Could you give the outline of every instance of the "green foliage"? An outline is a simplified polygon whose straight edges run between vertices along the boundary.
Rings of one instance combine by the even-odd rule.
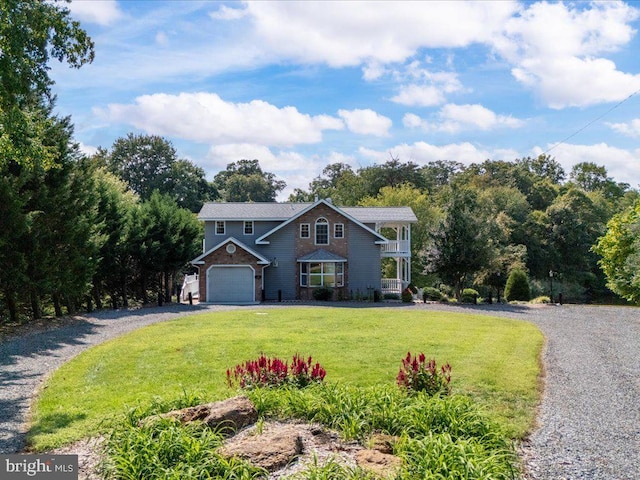
[[[323,384],[303,390],[289,389],[264,389],[252,390],[249,394],[261,415],[282,419],[291,418],[319,422],[331,428],[339,430],[345,439],[354,439],[363,442],[375,431],[401,437],[393,452],[405,460],[397,478],[408,479],[438,478],[483,479],[489,478],[506,479],[517,479],[517,458],[511,443],[497,425],[488,420],[473,402],[464,396],[455,395],[448,397],[430,396],[420,392],[409,396],[398,390],[383,386],[364,388],[335,384]]]
[[[403,303],[411,303],[413,300],[413,295],[411,291],[408,288],[404,290],[403,291],[401,295],[401,299]]]
[[[150,401],[156,394],[168,399],[179,396],[183,390],[206,391],[209,402],[230,395],[224,379],[226,368],[248,358],[255,358],[261,354],[286,356],[301,351],[313,352],[334,381],[366,387],[383,382],[397,390],[393,382],[398,369],[397,361],[409,350],[420,351],[428,346],[431,357],[447,359],[455,368],[454,393],[464,393],[473,397],[512,437],[521,437],[530,429],[538,402],[539,355],[543,340],[541,332],[530,323],[491,317],[470,312],[465,314],[408,309],[399,314],[397,308],[350,308],[310,307],[258,308],[200,314],[160,323],[140,329],[90,349],[63,365],[47,380],[32,408],[29,445],[39,452],[109,429],[111,416],[125,405]],[[57,418],[66,418],[65,422],[51,429],[50,421]]]
[[[438,289],[434,287],[423,287],[423,301],[442,301],[444,297],[443,293]]]
[[[253,466],[236,458],[225,458],[215,451],[223,445],[224,438],[221,432],[214,431],[202,424],[193,423],[188,425],[183,425],[172,419],[157,419],[152,422],[141,422],[148,416],[199,404],[195,397],[170,403],[157,401],[149,407],[138,407],[131,409],[115,425],[106,442],[107,459],[102,466],[104,473],[112,478],[127,479],[187,479],[210,478],[245,479],[257,478],[266,474],[264,470]]]
[[[204,170],[187,160],[178,159],[177,153],[171,142],[162,137],[154,135],[137,135],[130,133],[125,137],[119,138],[114,142],[111,151],[101,150],[92,158],[95,163],[105,167],[123,181],[144,201],[149,200],[155,191],[170,197],[181,207],[197,213],[205,201],[214,200],[218,197],[216,189],[206,181]]]
[[[259,164],[258,160],[243,160],[228,164],[226,170],[219,172],[214,178],[214,185],[220,193],[224,201],[229,202],[271,202],[275,201],[277,194],[286,187],[286,183],[281,180],[276,180],[275,174],[263,171]]]
[[[530,287],[528,278],[526,273],[519,269],[513,269],[510,273],[505,286],[505,290],[504,294],[507,301],[530,301]]]
[[[439,394],[446,395],[450,394],[451,367],[448,363],[438,368],[435,359],[427,360],[423,352],[413,357],[409,351],[406,356],[402,361],[402,365],[396,378],[396,382],[400,388],[412,393],[419,392],[423,392],[428,395],[435,395]]]
[[[315,300],[320,301],[328,301],[332,299],[334,292],[332,288],[324,287],[320,287],[312,289],[312,295]]]
[[[478,297],[479,297],[479,293],[477,290],[469,288],[464,288],[460,297],[460,302],[465,303],[477,303]]]
[[[599,264],[607,278],[607,285],[610,289],[624,298],[636,304],[640,303],[640,281],[637,274],[640,269],[640,201],[625,211],[616,215],[608,222],[606,233],[600,238],[593,249],[600,257]]]
[[[297,353],[292,357],[291,365],[277,357],[269,358],[263,354],[258,359],[246,361],[237,365],[232,369],[227,369],[226,373],[227,383],[229,387],[237,386],[244,389],[267,387],[277,387],[285,385],[290,385],[301,388],[316,382],[322,382],[326,374],[325,369],[318,363],[313,364],[311,355],[305,359]]]
[[[485,220],[476,214],[479,207],[477,194],[473,189],[454,187],[443,191],[444,216],[440,223],[438,230],[433,234],[431,248],[428,252],[428,260],[429,270],[437,273],[444,282],[454,286],[456,298],[460,299],[462,289],[468,278],[475,274],[488,265],[495,254],[491,232]]]

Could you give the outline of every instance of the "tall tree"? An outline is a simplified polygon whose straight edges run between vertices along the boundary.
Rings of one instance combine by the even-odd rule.
[[[601,257],[599,263],[607,278],[607,286],[614,292],[634,303],[640,304],[640,279],[638,275],[640,268],[640,201],[633,206],[621,213],[615,215],[607,224],[607,231],[598,241],[593,250]]]
[[[214,178],[213,184],[226,202],[271,202],[276,200],[276,195],[286,187],[286,183],[281,180],[277,180],[275,174],[263,171],[257,159],[251,160],[244,159],[228,164],[226,169],[218,173]]]
[[[428,254],[429,270],[438,274],[443,281],[454,287],[456,297],[459,298],[466,283],[477,273],[487,266],[495,254],[495,245],[486,221],[479,213],[479,207],[477,194],[473,189],[454,186],[443,191],[441,203],[444,214],[437,230],[432,237],[432,245]]]

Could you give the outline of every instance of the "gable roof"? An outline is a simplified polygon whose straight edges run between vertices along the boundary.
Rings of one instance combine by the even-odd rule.
[[[222,203],[212,202],[204,204],[197,218],[203,221],[221,220],[226,221],[258,220],[267,221],[285,221],[298,214],[315,203],[250,203],[240,202]],[[340,207],[339,211],[348,215],[362,223],[389,223],[396,222],[417,223],[417,218],[410,207],[403,207]],[[334,205],[329,202],[325,200],[327,204]]]
[[[297,262],[330,262],[343,263],[348,260],[338,255],[323,249],[319,249],[312,252],[297,259]]]
[[[352,216],[335,206],[331,203],[323,199],[321,199],[312,204],[308,204],[308,206],[297,213],[265,234],[258,238],[255,242],[257,244],[270,244],[266,239],[271,235],[291,223],[299,217],[311,210],[319,205],[323,204],[345,217],[374,236],[379,239],[374,242],[377,244],[387,244],[389,240],[354,218]]]
[[[244,250],[251,255],[258,259],[258,264],[265,265],[269,265],[271,262],[263,256],[244,244],[233,237],[229,237],[191,261],[190,263],[194,265],[200,264],[204,264],[204,258],[213,252],[217,250],[223,246],[228,243],[234,243],[238,247]]]

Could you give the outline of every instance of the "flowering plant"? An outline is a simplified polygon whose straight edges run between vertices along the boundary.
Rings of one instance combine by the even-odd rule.
[[[257,360],[249,360],[237,365],[232,369],[227,369],[226,375],[228,386],[232,387],[237,384],[241,388],[249,388],[273,386],[279,386],[288,384],[300,387],[304,387],[314,382],[322,382],[326,374],[325,369],[318,363],[313,364],[311,355],[305,360],[302,356],[296,353],[293,357],[291,367],[284,361],[276,357],[272,358],[266,357],[263,353]]]
[[[421,391],[425,392],[429,395],[434,395],[439,393],[447,395],[450,393],[451,367],[449,363],[445,364],[438,369],[435,359],[427,360],[423,352],[417,356],[413,355],[409,351],[406,356],[402,361],[402,365],[396,378],[398,386],[407,390],[416,392]]]

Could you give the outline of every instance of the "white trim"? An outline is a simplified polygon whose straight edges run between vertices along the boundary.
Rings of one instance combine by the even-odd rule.
[[[251,236],[254,235],[255,229],[255,225],[253,220],[244,220],[242,225],[243,231],[243,235],[247,236]],[[246,233],[246,227],[249,222],[251,226],[251,233]]]
[[[323,204],[349,220],[373,235],[379,239],[375,241],[375,244],[384,244],[388,243],[388,239],[379,234],[339,208],[323,199],[320,199],[299,212],[281,224],[277,226],[254,241],[257,244],[267,244],[271,243],[265,239],[277,231],[291,223],[317,206]]]
[[[199,256],[195,259],[190,262],[191,264],[198,265],[204,264],[204,258],[213,252],[222,247],[227,243],[232,242],[238,247],[242,249],[251,255],[258,259],[258,264],[263,265],[269,265],[270,261],[260,254],[247,246],[233,237],[229,237]]]
[[[311,237],[310,223],[300,223],[299,226],[299,238],[302,239],[310,239]],[[302,233],[302,227],[305,226],[307,227],[307,236],[303,236]]]
[[[333,238],[336,239],[344,239],[345,237],[345,224],[343,223],[334,223],[333,234]],[[337,227],[340,226],[341,226],[341,231],[342,235],[341,236],[337,236],[336,233]]]
[[[214,235],[218,235],[218,236],[227,234],[226,233],[226,221],[222,220],[215,220],[214,225]],[[222,225],[222,233],[218,233],[218,223],[221,223]]]
[[[314,245],[319,245],[326,246],[330,245],[330,240],[331,236],[330,231],[330,225],[329,220],[322,216],[318,217],[314,223]],[[318,243],[318,225],[322,225],[326,227],[326,239],[327,239],[326,243]]]

